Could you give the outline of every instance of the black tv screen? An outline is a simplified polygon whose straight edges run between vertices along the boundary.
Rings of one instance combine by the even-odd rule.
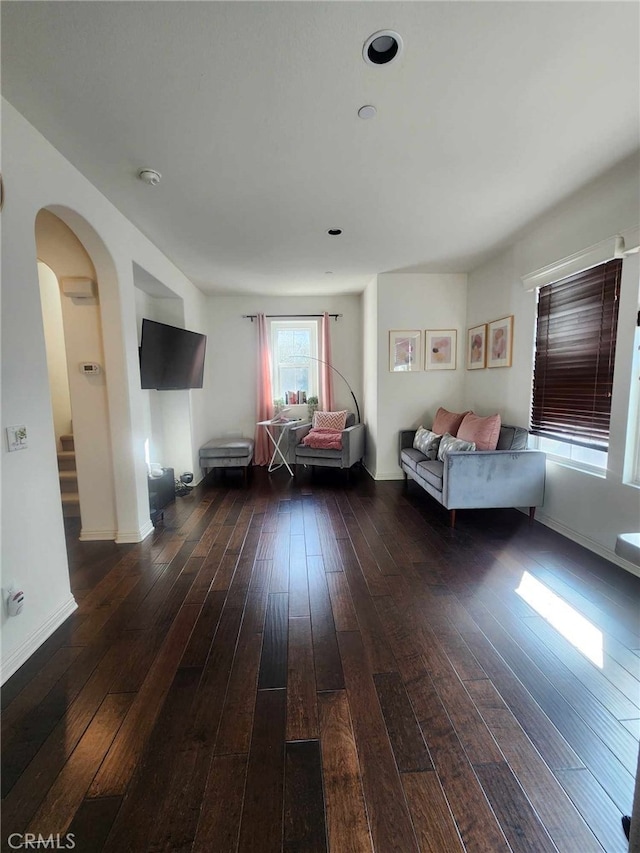
[[[207,336],[144,318],[142,322],[142,336],[140,350],[141,387],[145,389],[168,390],[178,390],[203,387],[204,362]]]

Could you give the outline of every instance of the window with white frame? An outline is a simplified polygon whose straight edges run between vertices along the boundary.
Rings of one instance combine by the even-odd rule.
[[[543,287],[538,292],[538,307],[531,430],[538,438],[538,447],[552,455],[567,459],[581,467],[597,469],[606,468],[609,437],[609,428],[617,330],[619,294],[622,260],[612,260]]]
[[[274,400],[279,400],[286,405],[293,405],[305,403],[309,397],[318,395],[318,347],[318,321],[314,319],[274,319],[270,321],[272,366],[272,383]]]

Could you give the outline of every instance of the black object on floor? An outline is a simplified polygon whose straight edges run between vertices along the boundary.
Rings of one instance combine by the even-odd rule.
[[[626,837],[629,841],[630,833],[631,817],[626,815],[621,818],[622,823],[622,827]]]

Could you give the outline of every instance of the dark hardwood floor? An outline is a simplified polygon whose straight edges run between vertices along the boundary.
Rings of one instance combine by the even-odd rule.
[[[257,469],[247,490],[233,474],[204,483],[165,511],[164,524],[141,544],[79,543],[77,522],[69,520],[68,543],[72,588],[80,608],[3,687],[3,850],[11,833],[73,834],[77,851],[197,851],[201,853],[299,853],[511,851],[582,853],[628,850],[619,819],[631,810],[640,725],[640,580],[514,511],[459,512],[456,530],[448,528],[448,515],[416,486],[372,481],[363,471],[348,485],[338,470],[305,474],[296,481]],[[573,645],[590,642],[587,653]]]

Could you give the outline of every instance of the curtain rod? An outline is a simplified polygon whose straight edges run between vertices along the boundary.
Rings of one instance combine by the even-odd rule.
[[[265,317],[270,318],[305,318],[320,317],[325,316],[322,314],[284,314],[280,315],[265,315]],[[257,315],[258,314],[252,314],[250,315],[242,315],[242,318],[248,318],[253,322]],[[328,316],[336,320],[344,315],[341,314],[329,314]]]

